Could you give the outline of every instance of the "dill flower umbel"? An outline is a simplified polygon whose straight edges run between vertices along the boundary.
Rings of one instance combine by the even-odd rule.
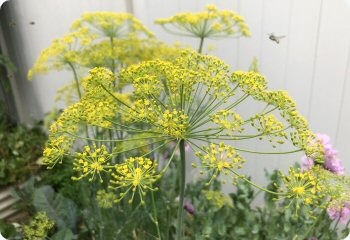
[[[55,223],[50,219],[48,217],[46,213],[47,212],[38,212],[35,216],[33,220],[31,220],[29,224],[23,226],[24,236],[25,234],[25,239],[31,240],[44,239],[46,238],[50,230],[54,227]]]
[[[325,192],[326,186],[325,186],[321,175],[317,174],[317,171],[312,171],[304,172],[300,169],[290,168],[288,176],[283,176],[283,180],[285,187],[284,192],[287,198],[291,199],[291,201],[295,203],[297,211],[300,207],[300,205],[319,206],[325,204],[324,199],[326,195]]]
[[[117,77],[110,71],[104,68],[97,68],[90,71],[90,75],[83,81],[86,94],[81,101],[74,105],[76,110],[67,109],[53,126],[58,126],[56,133],[51,135],[47,148],[51,148],[51,143],[59,136],[65,136],[74,140],[85,141],[94,141],[94,138],[82,138],[75,132],[66,127],[69,119],[71,125],[80,122],[101,127],[117,138],[104,140],[112,153],[123,163],[123,158],[138,157],[132,154],[144,153],[142,157],[151,156],[154,151],[170,146],[174,152],[178,149],[181,142],[188,144],[200,159],[201,163],[194,165],[213,178],[223,175],[237,175],[236,170],[242,167],[245,160],[245,153],[260,153],[251,150],[238,148],[231,144],[235,141],[243,141],[255,139],[267,139],[271,144],[271,154],[276,154],[272,150],[274,146],[274,139],[281,144],[289,142],[296,147],[290,151],[280,153],[289,153],[303,151],[310,156],[321,156],[317,147],[310,147],[310,140],[313,136],[306,123],[296,110],[295,104],[285,92],[268,90],[265,78],[256,72],[238,72],[230,74],[228,66],[222,61],[212,56],[204,56],[188,50],[182,52],[178,58],[170,62],[159,60],[144,62],[123,69]],[[234,109],[238,104],[242,104],[249,98],[265,103],[266,107],[257,114],[244,118]],[[128,98],[117,92],[115,81],[133,82],[133,98]],[[55,159],[48,154],[46,163],[55,163]],[[97,173],[94,168],[87,168],[88,173]],[[112,185],[121,184],[121,179],[117,179]],[[71,154],[69,149],[65,148],[64,154]],[[97,111],[99,106],[103,109],[107,107],[106,111]],[[113,176],[124,177],[119,174],[120,169]],[[289,125],[285,126],[282,122],[283,118]],[[131,179],[127,186],[131,187]],[[234,96],[235,101],[229,100]],[[110,104],[105,103],[107,98]],[[255,126],[253,129],[247,126]],[[280,113],[280,117],[275,113]],[[170,145],[172,141],[175,145]]]
[[[236,151],[232,146],[221,143],[218,145],[212,143],[209,147],[203,146],[204,154],[201,152],[197,152],[196,155],[201,159],[203,168],[211,172],[212,177],[209,182],[209,183],[216,177],[222,173],[228,175],[232,169],[240,169],[245,161]],[[193,164],[194,167],[197,167],[197,164]]]
[[[203,38],[215,38],[233,36],[241,36],[239,35],[247,36],[251,35],[248,27],[243,17],[233,11],[227,10],[219,10],[216,6],[212,5],[206,5],[206,11],[195,13],[180,13],[171,17],[167,18],[159,19],[156,22],[164,27],[167,31],[173,32],[176,34],[195,37]],[[166,25],[172,25],[176,30],[169,29]],[[178,28],[179,32],[176,31]]]
[[[133,158],[132,157],[125,160],[125,163],[121,164],[115,166],[116,171],[112,173],[113,180],[111,182],[110,189],[117,190],[121,189],[120,198],[116,199],[115,202],[118,202],[122,199],[131,191],[132,193],[129,202],[130,203],[132,202],[136,192],[140,198],[140,199],[144,204],[143,198],[146,194],[147,191],[156,191],[158,187],[153,187],[153,184],[158,180],[160,176],[157,172],[157,162],[152,160],[148,158],[139,157]]]
[[[97,174],[101,182],[103,182],[101,175],[102,172],[108,172],[105,168],[110,165],[109,161],[111,156],[107,151],[106,145],[102,145],[99,149],[95,144],[94,146],[94,150],[89,147],[91,146],[85,146],[85,151],[81,153],[77,153],[76,157],[73,164],[73,170],[79,173],[79,177],[72,177],[72,180],[79,180],[89,175],[90,175],[89,181],[95,180],[94,179]]]
[[[200,39],[200,43],[198,51],[200,53],[202,52],[203,44],[205,38],[213,38],[238,37],[242,36],[249,37],[251,34],[248,26],[246,23],[244,18],[235,12],[230,10],[219,10],[215,5],[206,5],[206,11],[195,13],[180,13],[168,18],[157,19],[156,23],[160,24],[165,30],[173,34],[184,36],[195,37]]]
[[[59,71],[65,69],[69,70],[73,73],[74,81],[71,83],[61,88],[56,97],[57,100],[65,100],[68,105],[81,99],[84,94],[81,81],[88,69],[96,67],[103,67],[107,68],[113,72],[117,72],[125,67],[144,60],[158,59],[172,59],[177,56],[180,49],[179,45],[170,46],[154,38],[154,34],[148,29],[137,19],[131,14],[125,13],[103,12],[84,13],[83,16],[74,22],[68,34],[59,39],[55,39],[49,47],[43,51],[28,74],[28,78],[30,79],[39,74],[45,74],[53,70]],[[127,83],[120,81],[117,86],[120,91]]]

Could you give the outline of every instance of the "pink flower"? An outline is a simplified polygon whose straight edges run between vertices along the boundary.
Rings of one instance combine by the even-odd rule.
[[[331,207],[327,209],[327,212],[329,216],[332,220],[336,219],[340,219],[339,220],[342,224],[346,224],[350,219],[350,204],[346,203],[342,208],[336,207]]]
[[[193,204],[192,203],[191,199],[187,199],[189,198],[185,199],[184,207],[185,209],[189,214],[194,215],[195,213],[195,208]]]
[[[303,171],[307,171],[311,170],[311,169],[315,164],[313,159],[308,157],[305,154],[302,158],[302,169]]]
[[[322,144],[324,148],[325,153],[325,157],[324,168],[336,174],[342,175],[345,173],[345,169],[342,162],[338,157],[338,153],[333,147],[330,143],[330,138],[328,135],[324,134],[318,134],[320,133],[316,134],[317,138],[317,140],[321,141]],[[310,158],[306,156],[302,156],[302,166],[303,170],[307,171],[311,169],[315,164],[314,159]]]

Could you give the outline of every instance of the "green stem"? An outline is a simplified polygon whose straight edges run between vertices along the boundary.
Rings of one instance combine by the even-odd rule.
[[[68,64],[72,70],[74,76],[74,80],[76,85],[76,89],[79,97],[79,101],[82,97],[82,96],[79,85],[79,81],[78,78],[77,73],[72,63],[68,62]]]
[[[156,226],[158,237],[159,240],[161,240],[161,235],[160,231],[159,224],[157,216],[157,210],[155,202],[154,195],[153,191],[151,191],[152,204],[153,208],[154,216],[154,222]]]
[[[337,227],[339,223],[341,216],[339,216],[334,226],[333,231],[334,232],[336,232]]]
[[[239,178],[245,181],[255,187],[261,190],[270,194],[277,195],[285,195],[284,193],[280,193],[269,190],[258,185],[248,179],[244,176],[231,169],[229,170]]]
[[[180,193],[179,200],[178,215],[176,233],[176,239],[178,240],[182,240],[183,238],[183,228],[182,230],[183,224],[183,213],[185,185],[185,176],[186,172],[185,163],[185,140],[181,139],[183,140],[180,140],[180,147],[179,145],[180,153],[180,161],[179,170],[180,178],[179,182],[180,186],[180,190],[179,195]]]
[[[113,37],[110,37],[111,48],[112,54],[113,57],[114,56],[114,44]],[[112,64],[111,68],[113,69],[111,69],[114,74],[115,72],[115,60],[113,58],[112,56],[112,58]]]
[[[76,71],[72,63],[70,62],[68,62],[68,64],[72,70],[74,76],[74,80],[76,85],[76,89],[79,97],[79,100],[81,100],[82,96],[80,89],[78,76]],[[89,130],[87,122],[85,125],[85,129],[87,138],[89,138]]]
[[[314,230],[315,230],[315,228],[321,220],[322,219],[323,219],[326,213],[326,209],[325,208],[316,220],[308,229],[305,234],[301,235],[300,240],[303,240],[308,237],[310,233]]]
[[[201,37],[200,40],[200,44],[198,49],[198,53],[202,53],[202,50],[204,41],[204,37]]]

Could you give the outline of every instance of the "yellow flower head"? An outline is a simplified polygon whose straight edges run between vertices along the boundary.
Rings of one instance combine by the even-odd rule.
[[[219,10],[215,5],[209,5],[206,7],[206,11],[195,13],[180,13],[168,18],[158,19],[156,22],[164,27],[164,29],[176,34],[191,36],[194,36],[200,38],[217,38],[235,36],[245,36],[247,37],[251,35],[250,31],[243,17],[237,14],[236,12],[228,10]],[[173,28],[168,28],[169,24]]]
[[[297,210],[300,208],[300,205],[309,205],[316,206],[324,203],[325,191],[325,187],[322,180],[322,176],[315,171],[302,171],[299,169],[290,168],[288,176],[282,175],[283,182],[286,188],[281,191],[290,199],[296,204]]]
[[[143,34],[147,36],[152,37],[153,33],[144,26],[139,20],[135,18],[132,14],[126,13],[105,12],[101,11],[102,12],[96,12],[84,13],[82,17],[74,22],[72,26],[72,30],[76,31],[82,28],[89,28],[89,34],[95,34],[101,36],[106,36],[112,38],[122,38],[131,34]]]
[[[205,146],[203,148],[204,153],[200,152],[196,152],[196,155],[200,158],[201,162],[201,166],[200,167],[204,169],[202,173],[205,171],[212,173],[212,177],[209,183],[215,178],[219,176],[222,172],[226,175],[232,173],[231,170],[240,169],[245,161],[235,149],[231,145],[227,145],[224,143],[216,144],[212,143],[209,147]],[[199,167],[195,164],[191,165],[195,167]]]
[[[244,126],[244,121],[240,115],[232,110],[227,110],[223,109],[225,110],[219,110],[218,112],[211,116],[211,121],[220,126],[221,129],[225,129],[229,131],[230,134],[233,134],[235,132],[242,132],[244,129],[243,124]]]
[[[74,165],[73,170],[79,173],[77,177],[72,177],[73,180],[79,180],[90,175],[89,181],[92,181],[95,177],[95,175],[98,175],[101,182],[103,182],[101,175],[102,172],[107,172],[106,167],[110,166],[109,160],[111,159],[111,155],[107,151],[106,145],[102,145],[99,149],[95,144],[91,150],[90,146],[85,146],[85,151],[81,153],[77,153],[73,165]]]
[[[113,179],[111,182],[110,188],[116,190],[121,190],[120,197],[114,202],[118,202],[122,199],[131,191],[132,193],[129,202],[131,204],[137,191],[139,196],[142,203],[143,203],[143,198],[146,194],[147,191],[155,191],[159,188],[153,187],[153,184],[161,177],[157,172],[157,162],[152,160],[148,158],[139,157],[131,158],[126,159],[125,163],[115,165],[115,171],[112,175]]]
[[[265,115],[257,115],[255,119],[252,123],[252,126],[256,128],[260,133],[261,131],[261,135],[260,139],[267,138],[268,138],[270,142],[271,142],[273,147],[277,146],[273,143],[276,142],[282,145],[287,137],[284,124],[273,114],[267,114],[269,115],[263,114]]]
[[[224,206],[228,206],[231,208],[233,208],[233,202],[231,198],[223,193],[219,191],[207,190],[209,191],[204,190],[202,191],[205,196],[207,200],[211,201],[216,207],[221,208]]]

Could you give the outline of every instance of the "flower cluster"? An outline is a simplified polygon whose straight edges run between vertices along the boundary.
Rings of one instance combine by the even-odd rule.
[[[244,131],[244,121],[242,117],[237,113],[236,113],[232,110],[225,110],[225,109],[219,111],[212,116],[211,115],[212,121],[212,122],[220,126],[220,128],[224,129],[229,130],[231,134],[235,133],[236,132],[240,132]]]
[[[341,160],[342,159],[339,159],[337,151],[334,148],[330,142],[330,139],[328,135],[322,134],[317,134],[317,136],[316,141],[320,142],[324,150],[325,155],[324,168],[336,174],[342,175],[345,173],[345,169]],[[303,156],[302,160],[304,169],[309,170],[315,165],[315,161],[312,157],[304,156]]]
[[[204,146],[203,151],[204,153],[200,152],[196,152],[197,157],[201,158],[202,163],[202,167],[208,171],[212,172],[212,177],[209,183],[221,173],[227,175],[234,169],[240,169],[245,161],[236,151],[233,146],[227,145],[222,142],[217,145],[213,143],[208,147]],[[197,164],[193,164],[194,167],[197,167]]]
[[[326,186],[324,185],[323,176],[316,171],[308,171],[306,172],[299,169],[290,168],[288,176],[283,176],[283,181],[285,186],[284,195],[296,203],[297,211],[300,207],[300,205],[311,205],[315,206],[325,204],[324,199],[326,195],[325,194]]]
[[[131,14],[127,13],[103,12],[95,12],[93,13],[84,13],[81,18],[75,21],[72,26],[72,30],[74,31],[82,29],[88,29],[88,33],[95,36],[96,38],[100,36],[105,36],[111,38],[121,38],[129,35],[138,34],[144,34],[152,38],[153,33],[146,28],[142,23]]]
[[[113,207],[113,204],[116,199],[116,197],[114,193],[112,192],[108,192],[104,190],[99,190],[97,193],[96,199],[99,206],[99,207],[107,209]]]
[[[219,191],[207,190],[209,191],[203,190],[203,193],[206,199],[212,202],[214,206],[218,207],[216,208],[221,208],[226,205],[232,208],[233,207],[233,203],[231,198],[228,196]]]
[[[49,71],[66,69],[72,71],[74,76],[74,82],[62,88],[56,98],[60,100],[65,99],[68,104],[74,103],[82,98],[81,80],[87,69],[98,67],[103,67],[107,68],[113,72],[117,72],[125,67],[139,62],[145,60],[158,59],[173,59],[178,56],[179,45],[170,46],[155,39],[153,33],[149,30],[137,19],[133,15],[125,13],[103,12],[96,12],[92,13],[86,13],[79,19],[74,22],[68,34],[62,38],[54,40],[50,47],[44,50],[28,73],[28,78],[32,79],[35,75],[48,73]],[[121,81],[117,83],[119,90],[131,82],[126,83]]]
[[[134,158],[132,157],[125,160],[125,163],[121,164],[115,166],[116,171],[112,173],[113,180],[111,182],[110,189],[117,190],[121,189],[120,198],[116,199],[115,202],[118,202],[122,199],[131,191],[132,193],[131,199],[129,200],[130,204],[133,201],[136,191],[138,194],[142,203],[144,203],[143,198],[148,190],[155,191],[158,189],[152,185],[159,179],[160,176],[157,172],[157,162],[152,160],[148,158],[138,157]]]
[[[237,72],[230,75],[228,66],[220,60],[212,56],[201,55],[192,51],[186,50],[179,54],[178,58],[172,61],[157,60],[139,63],[122,70],[117,76],[105,68],[94,68],[82,82],[85,94],[79,102],[68,108],[52,126],[50,138],[45,151],[45,163],[53,165],[57,162],[57,154],[70,155],[75,141],[94,140],[94,138],[79,137],[78,130],[82,123],[100,128],[100,135],[107,137],[108,152],[117,155],[118,163],[123,164],[125,157],[133,159],[142,153],[142,158],[175,142],[171,147],[173,152],[178,151],[179,142],[184,141],[196,152],[202,164],[192,164],[213,178],[223,175],[238,176],[237,170],[241,168],[245,160],[242,154],[246,152],[254,153],[255,151],[237,148],[232,145],[232,141],[243,141],[258,138],[268,138],[274,148],[274,138],[279,143],[292,142],[297,148],[293,152],[309,149],[309,154],[319,155],[319,149],[309,147],[312,135],[306,123],[296,110],[295,104],[285,92],[267,90],[265,78],[258,73],[248,72]],[[83,159],[83,153],[75,162],[75,169],[81,173],[79,179],[88,175],[92,177],[104,170],[106,164],[86,153],[91,161]],[[242,104],[248,97],[261,102],[265,102],[267,106],[259,113],[243,119],[235,109],[238,104]],[[129,186],[122,195],[123,198],[133,185],[131,179],[120,176],[121,166],[114,175],[115,181],[113,185]],[[133,82],[133,95],[119,94],[116,81]],[[55,149],[55,142],[62,136],[71,140],[57,153],[52,154],[50,149]],[[246,124],[256,126],[253,134],[245,128]],[[143,193],[153,187],[141,187]],[[129,184],[123,185],[121,179],[130,181]],[[282,123],[283,119],[291,125],[286,127]],[[277,118],[275,112],[280,112],[281,120]],[[293,139],[305,139],[309,141],[299,142]],[[87,130],[86,135],[91,135],[92,131]],[[208,147],[202,144],[210,143]],[[152,182],[149,178],[146,183]]]
[[[46,212],[38,212],[34,218],[28,225],[24,225],[23,229],[25,237],[25,239],[31,240],[44,239],[47,237],[49,231],[53,228],[55,224],[54,221],[50,220],[47,215]]]
[[[76,44],[86,45],[92,41],[91,37],[86,36],[86,31],[83,30],[70,33],[63,37],[59,39],[55,39],[52,43],[50,47],[42,51],[41,55],[37,60],[33,67],[29,70],[28,75],[28,79],[33,79],[34,76],[38,74],[45,74],[52,70],[57,70],[59,71],[65,68],[70,68],[77,64],[79,60],[80,55],[77,49],[73,49]]]
[[[279,121],[275,115],[269,114],[271,115],[264,115],[260,116],[260,115],[256,116],[256,119],[252,122],[252,126],[258,129],[258,131],[262,132],[262,136],[260,138],[262,140],[263,136],[267,137],[271,143],[276,141],[277,143],[282,144],[284,143],[285,138],[287,138],[284,125],[283,123]],[[274,144],[273,147],[277,147]]]
[[[90,146],[85,146],[85,151],[81,153],[77,153],[73,165],[73,170],[79,173],[79,177],[72,177],[73,180],[79,180],[90,175],[89,181],[95,180],[94,179],[97,174],[101,182],[104,182],[101,176],[101,172],[107,172],[106,168],[110,165],[109,161],[111,156],[107,151],[106,145],[102,145],[99,149],[95,144],[91,150]]]
[[[265,102],[274,108],[280,110],[280,115],[289,125],[283,129],[280,122],[277,133],[282,137],[289,139],[295,146],[301,148],[306,154],[306,155],[311,157],[316,161],[323,164],[325,160],[324,155],[324,150],[320,142],[316,141],[315,142],[316,136],[309,128],[307,120],[303,116],[298,113],[295,101],[284,91],[269,91],[267,88],[267,82],[264,76],[256,72],[249,72],[237,71],[232,74],[232,81],[237,83],[243,92],[252,97],[256,100]],[[288,133],[283,130],[291,129]],[[273,119],[277,119],[274,116]]]
[[[327,210],[327,212],[329,216],[332,220],[338,220],[343,224],[345,224],[350,221],[350,205],[349,203],[341,204],[337,203],[337,201],[335,201],[331,203]]]
[[[206,10],[202,12],[196,13],[180,13],[174,16],[167,18],[159,19],[155,22],[165,27],[163,28],[168,31],[176,34],[201,38],[216,38],[232,36],[250,36],[251,34],[247,25],[243,17],[233,11],[227,10],[219,10],[213,5],[207,5]],[[167,28],[167,25],[171,25],[180,31],[178,32],[175,30]]]

